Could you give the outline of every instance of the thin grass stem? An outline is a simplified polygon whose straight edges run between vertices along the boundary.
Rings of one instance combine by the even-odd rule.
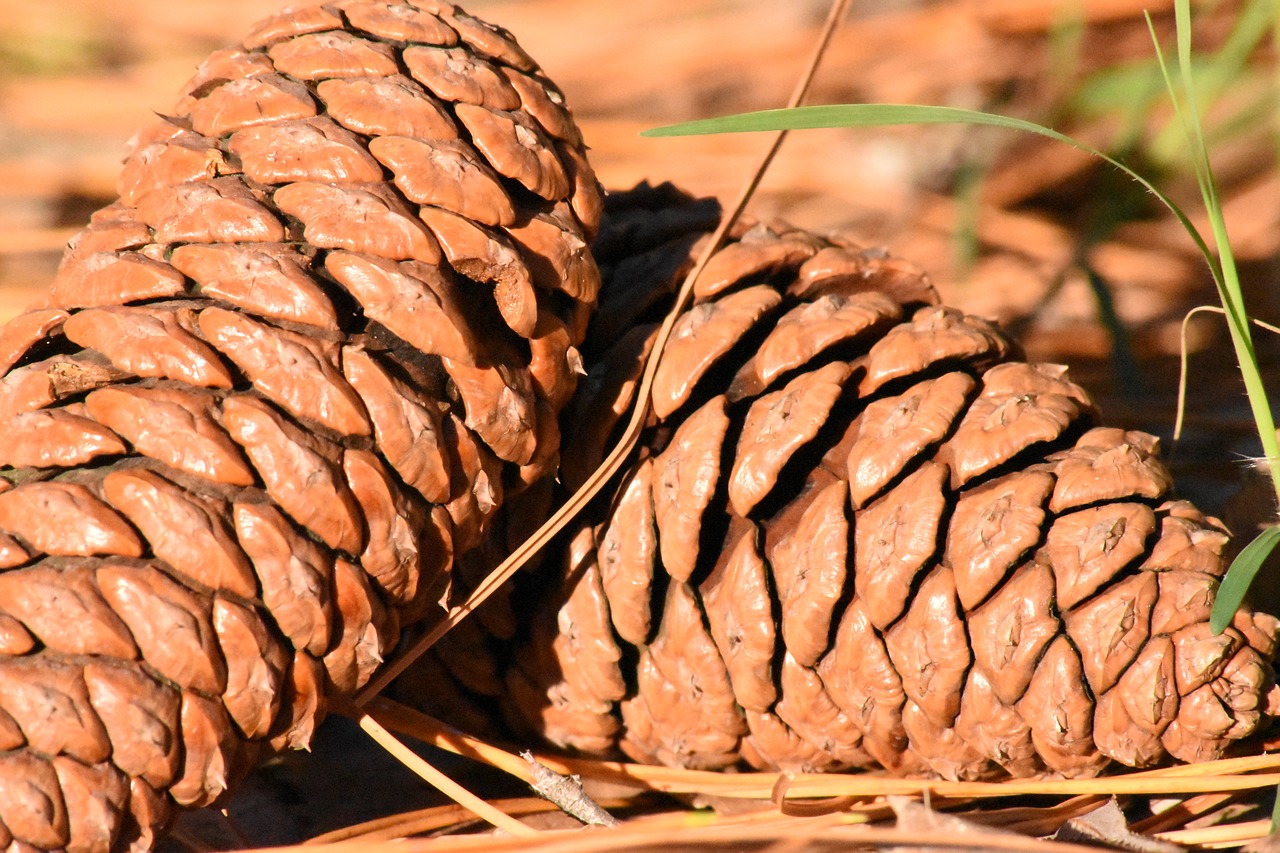
[[[1201,305],[1193,308],[1185,314],[1180,327],[1180,354],[1175,423],[1173,433],[1174,441],[1180,439],[1185,419],[1189,353],[1188,332],[1190,320],[1196,315],[1203,312],[1214,313],[1225,316],[1226,312],[1221,306]],[[1250,318],[1253,325],[1274,334],[1280,334],[1280,327],[1265,322],[1254,318]]]

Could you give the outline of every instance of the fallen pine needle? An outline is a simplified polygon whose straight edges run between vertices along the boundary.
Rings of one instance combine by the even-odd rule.
[[[1191,829],[1173,830],[1156,833],[1157,838],[1183,844],[1209,845],[1220,844],[1234,844],[1267,836],[1270,831],[1270,821],[1265,819],[1248,822]]]
[[[477,816],[513,836],[523,838],[533,838],[539,836],[539,832],[504,813],[470,792],[409,749],[378,722],[366,714],[359,718],[360,727],[384,749],[422,779]]]
[[[528,763],[516,755],[463,732],[393,700],[378,696],[367,705],[363,713],[374,718],[389,729],[418,739],[433,746],[476,760],[508,773],[532,785],[533,777]],[[360,710],[338,709],[352,718],[359,718]]]

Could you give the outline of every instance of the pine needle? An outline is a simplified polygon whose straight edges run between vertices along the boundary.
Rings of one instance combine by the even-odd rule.
[[[626,461],[637,443],[649,411],[650,391],[667,341],[677,320],[690,302],[695,282],[749,202],[788,133],[784,130],[774,134],[770,145],[734,204],[723,218],[683,282],[676,299],[658,332],[646,363],[631,416],[619,442],[587,481],[534,533],[477,585],[466,600],[451,610],[449,614],[379,672],[355,698],[359,707],[376,695],[454,626],[472,612],[530,560],[590,502]],[[845,15],[851,0],[833,0],[817,44],[787,105],[794,108],[803,102],[838,25]]]
[[[499,829],[519,838],[533,838],[539,836],[539,832],[506,814],[464,788],[411,750],[369,715],[363,715],[359,720],[360,727],[384,749],[422,779],[471,812]]]

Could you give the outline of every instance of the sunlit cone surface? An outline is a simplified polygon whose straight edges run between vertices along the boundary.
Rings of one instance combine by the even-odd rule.
[[[122,171],[118,202],[98,212],[71,245],[45,303],[0,329],[0,466],[0,823],[0,843],[84,851],[148,845],[175,807],[209,804],[264,750],[306,745],[330,694],[349,694],[365,682],[396,641],[400,626],[429,614],[447,594],[453,560],[475,546],[506,495],[538,489],[558,465],[557,412],[573,392],[579,367],[576,349],[600,282],[586,247],[597,226],[601,197],[561,95],[509,36],[446,3],[340,2],[283,14],[260,23],[240,47],[216,52],[201,66],[168,116],[138,136]]]
[[[936,304],[934,289],[913,266],[849,244],[778,226],[742,227],[699,278],[696,303],[678,321],[653,386],[653,416],[639,453],[602,509],[570,535],[547,584],[556,588],[523,636],[498,691],[513,723],[563,748],[698,769],[749,766],[814,771],[880,766],[896,773],[972,779],[1038,775],[1090,776],[1108,767],[1212,759],[1267,724],[1277,709],[1272,666],[1278,621],[1246,609],[1220,637],[1207,624],[1228,538],[1217,522],[1170,495],[1170,480],[1152,435],[1099,426],[1091,401],[1061,366],[1022,363],[1014,346],[992,324]],[[631,395],[656,310],[665,306],[711,211],[664,189],[614,196],[598,246],[605,282],[589,350],[589,376],[567,417],[566,445],[575,448],[565,478],[575,486],[599,460]]]

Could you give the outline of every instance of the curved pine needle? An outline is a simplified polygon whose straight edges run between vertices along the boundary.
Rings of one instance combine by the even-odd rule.
[[[462,850],[487,849],[496,851],[531,849],[529,840],[505,841],[492,836],[435,838],[427,842],[404,842],[393,847],[388,843],[393,839],[454,826],[467,816],[464,810],[455,804],[419,810],[373,821],[322,835],[293,850],[303,851],[322,846],[327,853],[344,853],[348,849],[366,850],[375,853],[422,849],[426,853],[448,853]],[[722,816],[705,816],[705,823],[691,823],[688,812],[664,812],[631,819],[626,826],[627,842],[637,845],[668,836],[676,828],[691,840],[709,841],[708,835],[723,835],[722,829],[736,827],[758,840],[798,836],[810,841],[830,841],[837,833],[846,840],[855,832],[878,835],[858,827],[828,821],[816,827],[812,818],[782,816],[776,809],[768,808],[755,812]],[[1042,809],[1025,807],[964,814],[966,819],[980,824],[993,824],[1028,835],[1042,834],[1046,826],[1050,832],[1065,820],[1088,811],[1098,803],[1097,797],[1079,797]],[[1134,825],[1135,832],[1151,833],[1166,840],[1205,845],[1233,844],[1266,836],[1267,821],[1255,821],[1196,829],[1181,829],[1151,825],[1151,820]],[[495,804],[511,815],[528,815],[552,811],[555,806],[536,798],[504,799]],[[535,850],[544,838],[548,847],[564,851],[562,833],[544,833],[532,845]],[[1015,849],[1063,851],[1060,843],[1037,842],[1043,846],[1019,847]],[[622,849],[609,845],[584,848],[583,852]],[[861,815],[872,820],[886,818],[887,807],[879,807],[877,816]],[[964,839],[971,845],[985,841],[985,836]],[[592,833],[592,840],[602,840],[602,834]],[[1037,814],[1045,821],[1037,826]],[[610,802],[610,808],[624,804]],[[879,830],[897,834],[895,829]],[[1212,807],[1194,812],[1201,814]]]
[[[963,814],[964,819],[973,822],[996,826],[1026,835],[1045,836],[1053,834],[1067,821],[1084,816],[1102,806],[1111,798],[1105,794],[1074,796],[1054,806],[998,809],[990,811],[971,811]]]
[[[410,836],[416,832],[431,831],[442,827],[458,825],[474,817],[467,810],[455,803],[408,811],[347,826],[312,837],[304,842],[304,846],[328,846],[347,841],[378,841]],[[513,817],[521,813],[504,803],[504,811]]]
[[[1241,757],[1084,780],[1010,780],[982,783],[949,782],[944,780],[903,780],[869,774],[801,774],[757,773],[727,774],[542,755],[538,760],[560,772],[577,774],[586,779],[669,793],[767,801],[780,791],[785,792],[787,810],[803,811],[806,802],[828,807],[839,797],[852,801],[846,812],[825,815],[844,824],[882,820],[887,816],[884,795],[903,794],[970,802],[1025,795],[1057,795],[1071,798],[1042,809],[999,809],[989,814],[1014,817],[1018,831],[1037,833],[1051,830],[1103,798],[1115,795],[1190,796],[1191,816],[1211,811],[1221,795],[1270,787],[1280,780],[1280,754]],[[529,766],[518,757],[381,696],[370,708],[388,728],[524,777]],[[786,837],[810,830],[816,817],[787,815],[775,805],[757,811],[725,817],[712,817],[700,812],[678,811],[630,819],[620,831],[654,830],[654,836],[632,838],[635,845],[653,839],[658,827],[677,828],[684,834],[706,823],[777,827],[778,821],[789,821]],[[1266,835],[1266,822],[1214,827],[1184,839],[1170,820],[1151,824],[1170,840],[1208,844],[1243,840]],[[460,837],[435,840],[431,853],[480,849],[503,850]],[[543,833],[550,847],[563,852],[562,838],[556,833]],[[626,848],[603,844],[582,849],[593,853]],[[1050,848],[989,848],[1064,851],[1062,846],[1056,843]],[[434,825],[423,822],[416,832],[441,827],[438,816]],[[974,812],[966,816],[982,824],[984,812]],[[525,801],[511,801],[513,813],[528,813],[517,805]],[[862,829],[833,825],[827,831]],[[539,845],[526,843],[520,850],[536,850]],[[400,829],[415,828],[406,817]],[[873,843],[872,838],[857,838],[859,843]],[[388,835],[370,834],[369,841]],[[334,840],[358,836],[328,836]]]
[[[634,449],[649,411],[650,391],[667,341],[677,320],[691,299],[695,282],[751,199],[787,134],[786,130],[775,132],[770,145],[734,204],[723,218],[684,280],[673,305],[663,322],[647,359],[630,418],[619,442],[583,485],[543,524],[477,585],[465,601],[455,607],[411,646],[385,666],[357,695],[355,704],[362,706],[383,689],[454,626],[472,612],[540,551],[542,547],[586,506],[621,467]],[[789,108],[799,106],[803,101],[834,33],[847,10],[851,0],[833,0],[817,44],[788,103]]]
[[[1145,777],[1194,776],[1207,772],[1219,775],[1251,773],[1255,771],[1280,770],[1280,754],[1263,754],[1221,759],[1195,764],[1179,764],[1143,771],[1139,771],[1130,775],[1141,775]]]

